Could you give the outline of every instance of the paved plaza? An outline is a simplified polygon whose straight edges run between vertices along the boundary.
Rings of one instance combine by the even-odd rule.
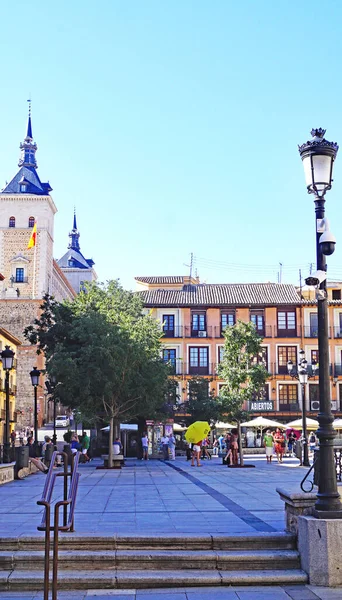
[[[207,535],[283,531],[284,527],[284,507],[276,491],[276,486],[295,491],[300,491],[300,483],[307,469],[299,467],[297,459],[286,459],[282,465],[275,464],[267,465],[264,457],[256,456],[247,459],[246,464],[255,464],[255,468],[231,469],[221,464],[221,459],[204,460],[202,468],[192,468],[185,458],[178,458],[173,462],[165,462],[158,460],[140,461],[130,458],[122,470],[108,470],[96,469],[101,463],[96,459],[78,468],[81,474],[75,518],[75,534],[63,534],[77,536],[86,534],[111,536],[117,534],[203,534]],[[342,589],[317,588],[308,586],[299,586],[187,588],[143,590],[123,590],[58,592],[59,600],[83,600],[93,598],[99,600],[207,600],[214,598],[225,600],[323,600],[342,599]],[[15,481],[0,487],[0,537],[38,536],[37,527],[40,520],[40,508],[36,503],[42,492],[45,476],[39,473],[20,481]],[[7,592],[0,592],[0,600],[42,600],[42,592]]]

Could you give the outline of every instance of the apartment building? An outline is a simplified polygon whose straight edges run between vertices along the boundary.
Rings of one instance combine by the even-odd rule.
[[[18,413],[16,409],[17,379],[17,352],[18,348],[22,343],[20,340],[11,334],[4,328],[0,327],[0,353],[8,345],[15,354],[13,365],[13,367],[9,373],[9,399],[10,403],[9,407],[10,429],[12,430],[17,422]],[[0,443],[2,444],[4,440],[6,421],[6,404],[5,381],[6,373],[1,363],[0,374]]]
[[[163,358],[172,365],[174,376],[178,383],[178,393],[181,405],[186,401],[188,393],[188,381],[195,376],[206,377],[211,390],[218,395],[224,382],[218,377],[218,365],[221,361],[224,344],[223,330],[238,321],[252,321],[262,338],[263,356],[270,375],[263,398],[250,403],[249,411],[286,421],[297,416],[301,412],[302,400],[302,390],[298,381],[287,374],[287,361],[297,364],[299,350],[304,348],[310,377],[305,392],[305,401],[308,414],[315,415],[318,411],[318,387],[319,363],[317,333],[317,304],[312,289],[299,290],[291,284],[263,283],[233,284],[202,284],[198,278],[182,276],[164,276],[160,277],[136,277],[138,292],[142,297],[145,307],[160,323],[163,347]],[[329,303],[330,360],[332,409],[336,416],[342,415],[342,284],[328,285]],[[312,364],[317,365],[316,371],[312,369]]]

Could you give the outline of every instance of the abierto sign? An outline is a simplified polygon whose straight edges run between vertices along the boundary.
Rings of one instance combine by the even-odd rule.
[[[249,404],[249,411],[254,412],[252,411],[256,412],[265,411],[265,412],[274,410],[274,402],[269,400],[259,400],[255,401],[250,401]]]

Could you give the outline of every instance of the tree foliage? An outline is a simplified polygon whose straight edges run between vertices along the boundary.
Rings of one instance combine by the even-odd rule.
[[[261,344],[262,339],[258,334],[253,323],[238,321],[234,326],[226,328],[224,334],[225,340],[223,354],[219,367],[219,374],[225,383],[220,392],[229,419],[240,420],[242,408],[245,403],[254,399],[263,394],[265,385],[269,375],[263,360],[263,356]]]
[[[222,419],[223,411],[222,401],[215,394],[213,390],[209,390],[209,385],[210,383],[207,378],[198,377],[194,377],[189,380],[189,389],[188,400],[183,406],[184,409],[190,416],[186,418],[187,424],[189,424],[195,421],[207,421],[212,424]]]
[[[138,296],[122,288],[118,281],[110,281],[106,285],[92,283],[71,302],[58,303],[48,295],[44,296],[40,318],[25,330],[25,337],[33,344],[37,344],[37,352],[45,352],[47,374],[54,375],[58,383],[58,395],[63,404],[78,409],[90,418],[105,417],[112,423],[142,415],[151,417],[160,407],[164,401],[168,370],[161,358],[160,331],[158,325],[150,315],[143,314],[143,306]]]

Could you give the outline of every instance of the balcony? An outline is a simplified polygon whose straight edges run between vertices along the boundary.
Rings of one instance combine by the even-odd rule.
[[[342,365],[340,364],[335,364],[334,367],[334,375],[335,377],[342,376]]]
[[[183,375],[199,376],[214,375],[215,373],[216,363],[209,363],[206,365],[193,365],[189,363],[182,363],[183,365]]]
[[[317,339],[318,337],[318,327],[316,326],[304,326],[303,328],[303,332],[304,338],[308,338]],[[331,329],[329,326],[328,331],[328,335],[330,339],[331,337]],[[341,332],[341,336],[337,336],[337,335],[334,337],[342,337],[342,329]],[[341,328],[335,328],[339,330]]]
[[[177,359],[171,359],[169,360],[164,360],[164,361],[169,367],[169,374],[172,375],[182,375],[183,371],[183,364],[181,360]]]
[[[333,329],[334,339],[342,338],[342,327],[336,327],[336,325]]]
[[[16,279],[14,282],[14,284],[21,284],[28,283],[28,277],[22,277],[24,278]]]
[[[172,329],[167,329],[163,328],[163,334],[164,338],[182,338],[183,336],[183,326],[176,326]]]
[[[275,325],[275,337],[282,338],[293,338],[300,337],[300,329],[297,325],[295,329],[280,329],[278,326],[278,329]]]
[[[298,403],[292,403],[280,404],[279,402],[279,412],[300,412],[300,407]]]
[[[205,330],[194,329],[190,326],[185,326],[185,337],[188,338],[212,338],[212,326],[208,326]]]

